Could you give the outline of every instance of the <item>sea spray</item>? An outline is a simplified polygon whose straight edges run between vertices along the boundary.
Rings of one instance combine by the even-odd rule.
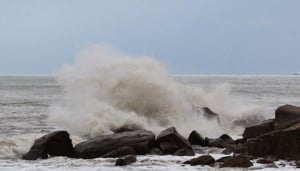
[[[187,135],[194,129],[207,136],[212,137],[218,136],[222,133],[232,132],[232,123],[233,119],[238,118],[252,111],[252,106],[247,106],[242,103],[240,99],[231,95],[229,86],[221,86],[209,92],[199,87],[188,86],[178,82],[172,77],[161,63],[153,58],[144,56],[135,56],[125,55],[111,48],[96,45],[82,51],[78,56],[74,64],[66,65],[62,67],[57,76],[57,80],[65,92],[63,100],[51,107],[49,116],[49,120],[53,123],[60,126],[74,134],[92,136],[109,133],[116,128],[126,125],[133,125],[154,131],[156,134],[164,128],[171,126],[175,126],[182,134]],[[201,108],[208,107],[220,115],[221,124],[214,120],[208,120],[204,117]]]

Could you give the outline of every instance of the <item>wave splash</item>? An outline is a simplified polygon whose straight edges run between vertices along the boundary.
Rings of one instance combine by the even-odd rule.
[[[238,97],[232,97],[230,88],[227,84],[208,92],[200,87],[190,86],[177,82],[168,72],[160,62],[150,57],[144,56],[132,56],[123,54],[109,47],[95,45],[82,51],[78,56],[74,64],[63,66],[59,72],[57,78],[65,93],[64,99],[51,107],[49,118],[51,122],[62,127],[75,134],[80,135],[94,136],[109,133],[113,130],[125,125],[129,126],[140,127],[150,130],[156,133],[169,126],[175,126],[182,134],[187,135],[194,129],[209,137],[218,136],[222,133],[232,132],[232,120],[253,113],[254,106],[244,105]],[[220,115],[221,124],[213,120],[207,120],[201,111],[196,110],[203,107],[208,107]]]

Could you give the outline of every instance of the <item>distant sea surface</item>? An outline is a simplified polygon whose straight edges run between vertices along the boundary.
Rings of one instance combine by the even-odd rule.
[[[152,156],[147,157],[143,156],[138,157],[138,162],[131,166],[123,168],[118,168],[112,167],[114,163],[112,159],[97,159],[91,160],[69,159],[59,157],[41,161],[24,161],[20,159],[22,153],[26,152],[33,143],[33,139],[38,137],[57,128],[56,125],[49,124],[47,120],[48,108],[62,98],[64,92],[53,77],[47,76],[0,76],[0,170],[123,170],[121,169],[130,170],[187,170],[198,169],[202,167],[183,167],[175,162],[182,160],[177,157],[167,156],[162,156],[158,157]],[[274,112],[277,107],[284,104],[300,105],[300,76],[204,76],[181,76],[179,75],[174,78],[182,83],[194,86],[198,86],[208,90],[221,85],[226,84],[231,88],[231,94],[240,98],[247,103],[263,106],[263,112],[265,116],[270,117],[274,116]]]

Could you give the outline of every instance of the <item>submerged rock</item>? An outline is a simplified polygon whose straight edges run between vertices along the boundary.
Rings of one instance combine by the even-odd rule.
[[[131,164],[137,161],[136,156],[132,155],[128,155],[117,159],[115,165],[116,166],[123,166]]]
[[[65,131],[57,131],[50,133],[36,140],[31,148],[23,157],[23,159],[28,160],[35,160],[39,158],[48,158],[48,155],[53,156],[63,156],[72,157],[74,151],[73,148],[72,141],[69,136],[69,133]]]
[[[136,130],[138,131],[133,131],[117,133],[116,134],[104,135],[96,137],[84,142],[77,144],[74,149],[75,153],[78,158],[87,158],[85,159],[91,158],[106,157],[110,154],[114,154],[114,157],[119,157],[115,154],[121,153],[119,154],[127,153],[129,149],[127,147],[129,147],[133,149],[137,155],[141,155],[149,153],[151,148],[152,148],[155,140],[155,136],[152,132],[144,130]],[[113,153],[117,149],[121,150]],[[125,146],[126,148],[128,149],[124,150]]]
[[[171,127],[164,130],[159,134],[157,138],[156,143],[158,146],[163,152],[165,154],[183,155],[190,156],[194,155],[194,152],[191,145],[187,139],[186,139],[178,133],[174,127]]]

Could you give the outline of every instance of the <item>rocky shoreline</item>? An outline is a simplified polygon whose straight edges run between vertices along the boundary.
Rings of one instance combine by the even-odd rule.
[[[124,128],[116,130],[114,134],[98,136],[78,144],[73,147],[72,141],[67,131],[58,131],[52,132],[36,140],[29,151],[22,158],[28,160],[44,159],[55,156],[64,156],[72,158],[92,159],[93,158],[117,158],[115,163],[118,167],[130,164],[137,161],[135,155],[165,155],[188,156],[193,156],[197,153],[201,153],[201,148],[218,148],[223,149],[222,153],[229,155],[221,158],[216,159],[208,154],[203,155],[181,163],[188,165],[208,165],[215,168],[228,167],[242,167],[247,168],[254,164],[250,161],[255,159],[257,163],[266,164],[271,167],[275,166],[274,162],[280,159],[289,160],[294,160],[296,164],[300,166],[300,137],[300,107],[289,105],[285,105],[279,107],[275,112],[275,119],[266,120],[256,125],[245,128],[243,138],[235,140],[226,133],[215,139],[204,138],[196,131],[192,131],[189,137],[185,138],[177,132],[176,128],[172,127],[166,129],[156,136],[155,134],[150,131],[139,129],[128,129]]]

